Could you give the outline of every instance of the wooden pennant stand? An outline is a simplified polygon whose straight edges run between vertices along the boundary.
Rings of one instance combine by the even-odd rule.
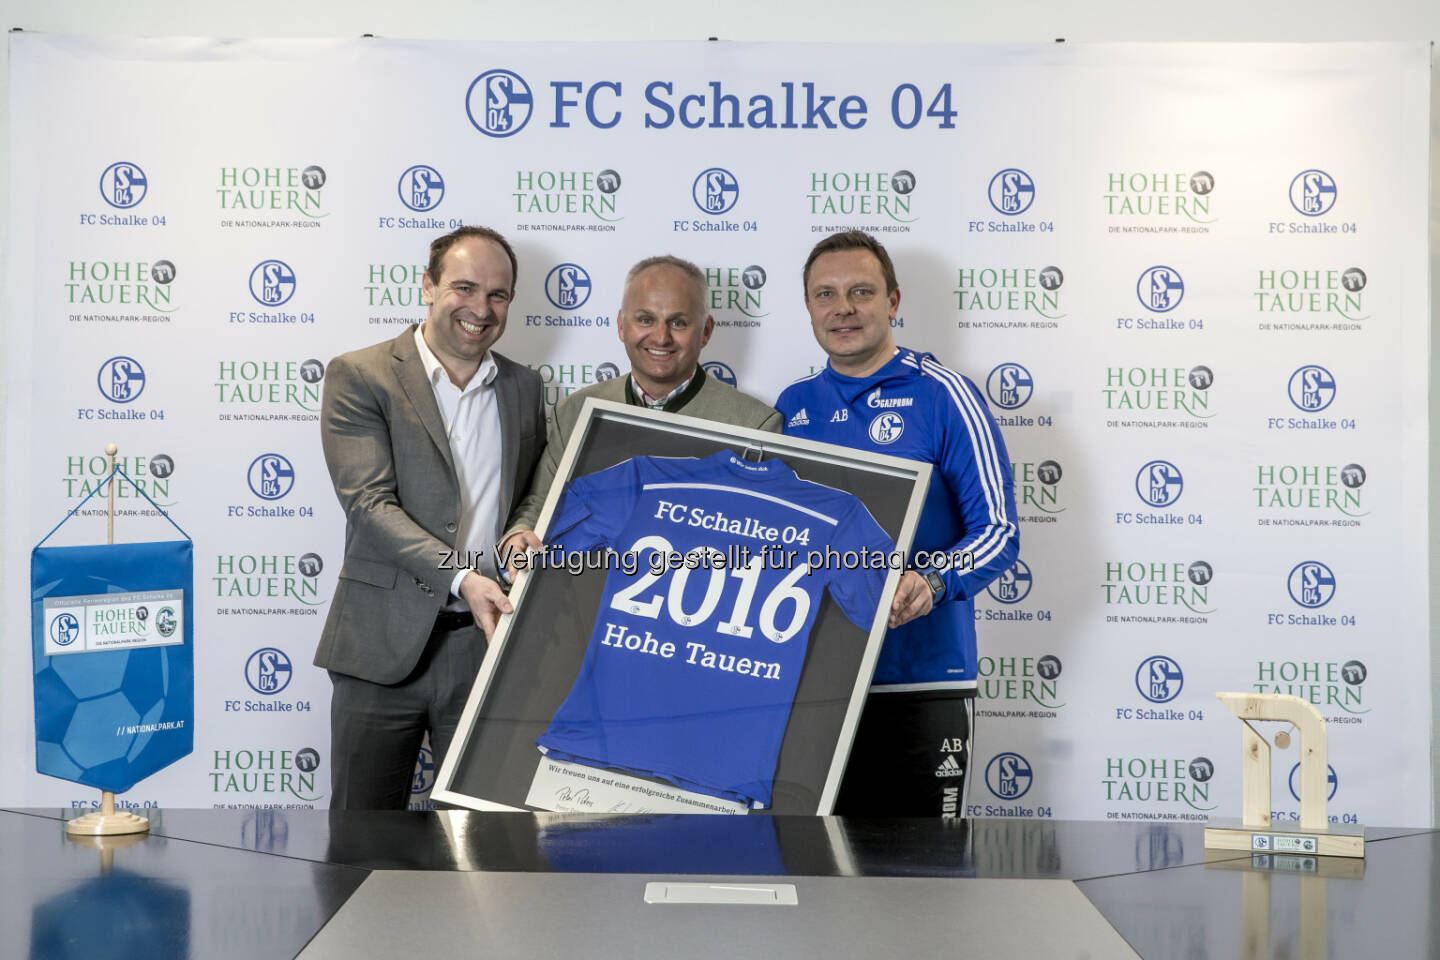
[[[1238,821],[1215,819],[1205,829],[1205,848],[1271,853],[1353,857],[1364,857],[1364,826],[1330,824],[1327,811],[1328,763],[1327,734],[1324,721],[1313,705],[1292,695],[1232,692],[1218,692],[1216,697],[1241,720],[1242,820]],[[1256,731],[1249,721],[1282,721],[1291,723],[1299,733],[1300,765],[1300,824],[1271,823],[1271,767],[1269,743]],[[1288,744],[1288,735],[1276,741],[1282,748]]]
[[[150,829],[149,819],[127,812],[117,812],[115,808],[115,794],[110,791],[102,791],[101,810],[66,822],[66,834],[78,836],[103,836],[144,833]],[[114,544],[114,527],[115,469],[118,446],[111,442],[104,450],[109,459],[110,473],[107,508],[107,543]]]

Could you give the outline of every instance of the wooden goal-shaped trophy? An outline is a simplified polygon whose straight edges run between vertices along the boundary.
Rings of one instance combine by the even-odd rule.
[[[1252,851],[1258,853],[1290,853],[1329,856],[1364,857],[1364,827],[1356,824],[1331,824],[1328,815],[1328,749],[1325,722],[1313,705],[1297,696],[1220,691],[1216,697],[1241,720],[1242,820],[1212,819],[1205,830],[1205,848]],[[1250,721],[1278,721],[1290,723],[1299,733],[1300,766],[1298,791],[1300,806],[1300,823],[1271,822],[1271,745],[1255,729]],[[1288,730],[1276,735],[1276,745],[1283,750],[1289,743]]]

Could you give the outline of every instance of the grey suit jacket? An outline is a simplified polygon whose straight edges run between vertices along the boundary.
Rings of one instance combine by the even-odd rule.
[[[415,342],[413,325],[395,339],[336,357],[327,368],[323,390],[321,424],[323,450],[336,493],[346,516],[344,563],[314,661],[317,666],[380,684],[403,681],[419,660],[439,609],[446,603],[455,570],[441,567],[445,552],[456,546],[461,494],[443,421]],[[526,490],[542,448],[544,430],[543,391],[538,374],[492,351],[498,370],[494,383],[501,423],[502,509],[512,511]]]
[[[543,509],[546,497],[557,473],[560,460],[577,423],[586,398],[627,402],[626,386],[629,378],[628,374],[586,386],[559,403],[549,426],[546,444],[528,493],[511,515],[502,539],[518,530],[533,530]],[[678,413],[728,424],[778,432],[782,430],[783,418],[776,410],[759,400],[711,377],[707,377],[696,395]]]

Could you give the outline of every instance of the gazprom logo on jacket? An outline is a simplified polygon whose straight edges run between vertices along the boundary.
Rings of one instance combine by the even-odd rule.
[[[562,263],[551,269],[545,280],[545,290],[547,298],[558,310],[578,310],[588,300],[591,293],[591,280],[587,271],[576,263]]]
[[[1165,655],[1156,655],[1147,658],[1140,663],[1135,675],[1135,686],[1143,698],[1154,703],[1165,703],[1174,700],[1179,694],[1184,684],[1184,673],[1177,661]]]
[[[97,376],[97,385],[104,398],[112,402],[121,404],[130,403],[140,396],[146,384],[146,376],[143,368],[137,360],[126,356],[116,356],[104,362],[99,369]]]
[[[992,403],[1001,409],[1012,410],[1022,407],[1030,400],[1034,390],[1034,383],[1029,371],[1023,366],[1014,362],[997,365],[988,375],[986,383],[987,394]]]
[[[988,763],[985,772],[985,783],[992,795],[1003,800],[1013,800],[1024,796],[1033,785],[1034,773],[1029,761],[1018,753],[1006,751],[995,755]]]
[[[99,185],[101,196],[109,206],[121,209],[127,209],[137,206],[145,197],[148,191],[148,180],[144,171],[138,165],[131,162],[117,162],[110,165],[102,172]]]
[[[1323,411],[1333,402],[1337,389],[1335,378],[1325,367],[1309,364],[1296,369],[1287,383],[1287,392],[1292,404],[1303,412],[1312,413]]]
[[[295,471],[289,460],[282,455],[275,453],[267,453],[254,458],[247,471],[247,479],[251,490],[259,498],[269,501],[282,499],[292,490],[295,480]]]
[[[497,138],[509,137],[523,129],[530,119],[533,111],[534,99],[530,88],[524,79],[512,71],[501,69],[492,69],[477,76],[467,90],[466,109],[471,123],[483,134]]]
[[[1168,312],[1178,307],[1184,295],[1185,285],[1180,273],[1171,266],[1158,265],[1147,269],[1141,274],[1137,284],[1137,297],[1144,308],[1157,313]]]
[[[1137,473],[1135,483],[1136,492],[1140,499],[1150,506],[1160,508],[1172,506],[1181,496],[1184,486],[1184,481],[1181,472],[1174,464],[1164,460],[1152,460],[1143,465]]]
[[[1007,168],[995,173],[988,186],[988,196],[993,209],[1006,216],[1016,216],[1028,210],[1033,203],[1035,196],[1035,184],[1031,177],[1025,172],[1016,168]]]
[[[1298,563],[1291,571],[1287,579],[1287,589],[1292,600],[1300,606],[1311,609],[1323,607],[1332,600],[1337,588],[1336,578],[1331,569],[1323,562],[1311,560]]]
[[[1313,217],[1325,214],[1334,206],[1338,195],[1336,182],[1328,173],[1317,169],[1308,169],[1296,175],[1291,182],[1289,189],[1289,198],[1293,208],[1304,216]]]
[[[250,273],[249,286],[253,299],[265,306],[279,306],[289,301],[294,295],[297,283],[296,275],[289,265],[279,260],[267,259],[256,265]]]
[[[397,187],[400,200],[408,208],[417,212],[426,212],[437,208],[445,196],[445,183],[443,177],[435,168],[423,164],[409,167],[400,176]]]
[[[738,200],[739,190],[738,179],[731,173],[723,168],[713,167],[704,170],[698,175],[692,185],[692,197],[697,207],[706,214],[717,216],[725,213],[732,209]]]
[[[271,647],[263,647],[251,654],[245,665],[245,678],[248,685],[257,693],[268,696],[272,696],[281,692],[288,686],[293,674],[293,666],[287,654],[277,648]]]
[[[1032,590],[1033,578],[1030,568],[1023,560],[1017,559],[1014,564],[986,587],[987,593],[998,602],[1006,604],[1015,604],[1024,600]]]

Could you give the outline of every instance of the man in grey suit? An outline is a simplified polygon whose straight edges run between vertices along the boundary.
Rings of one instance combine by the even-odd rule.
[[[428,731],[437,766],[448,748],[495,622],[511,608],[495,578],[494,545],[505,519],[526,490],[541,449],[543,394],[538,374],[490,350],[503,332],[516,274],[515,254],[503,237],[487,228],[466,227],[434,240],[421,288],[428,318],[392,340],[334,358],[328,368],[322,402],[322,446],[338,499],[346,514],[344,565],[313,663],[331,672],[332,808],[404,809],[420,744]]]
[[[548,431],[546,445],[527,496],[512,513],[500,550],[503,559],[541,546],[533,531],[587,396],[731,424],[777,432],[782,430],[782,417],[772,407],[707,375],[699,365],[700,350],[708,343],[715,323],[708,309],[708,286],[703,272],[691,262],[667,254],[641,260],[628,271],[616,326],[631,365],[631,374],[590,385],[558,403]],[[511,573],[518,567],[512,562],[507,565]]]

